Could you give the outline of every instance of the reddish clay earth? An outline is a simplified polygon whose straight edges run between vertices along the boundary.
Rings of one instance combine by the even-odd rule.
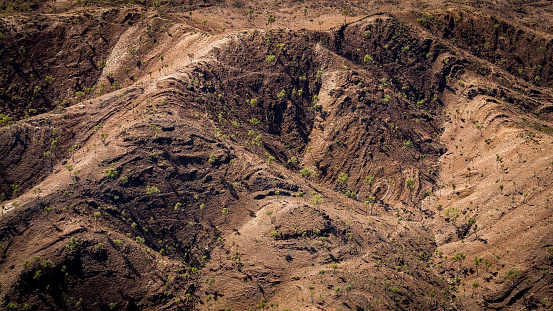
[[[269,1],[99,2],[5,2],[0,5],[0,56],[3,65],[0,74],[0,306],[9,310],[550,310],[553,296],[553,220],[550,202],[553,177],[552,6],[551,2],[399,2]]]

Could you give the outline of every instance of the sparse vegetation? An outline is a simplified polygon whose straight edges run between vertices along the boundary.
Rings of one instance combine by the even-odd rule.
[[[166,2],[7,2],[0,5],[5,23],[0,26],[2,69],[0,73],[0,215],[0,264],[3,308],[17,310],[55,308],[77,310],[140,308],[238,310],[364,309],[368,310],[550,309],[552,245],[547,235],[551,226],[550,188],[553,177],[551,159],[551,47],[548,30],[552,29],[548,3],[448,3],[444,9],[434,3],[359,3],[210,1]]]

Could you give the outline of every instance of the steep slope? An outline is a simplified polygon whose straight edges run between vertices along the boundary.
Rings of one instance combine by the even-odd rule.
[[[169,304],[179,300],[198,307],[211,295],[218,299],[224,293],[230,306],[258,304],[262,297],[276,302],[287,297],[291,280],[306,267],[322,271],[331,263],[342,264],[344,268],[318,281],[329,287],[337,277],[344,288],[351,282],[357,289],[343,296],[337,290],[336,301],[320,295],[320,303],[332,306],[351,299],[351,304],[363,304],[369,300],[365,293],[390,284],[386,272],[375,274],[380,281],[374,285],[361,283],[347,268],[355,263],[360,254],[366,254],[368,245],[383,249],[362,267],[368,272],[388,254],[386,266],[396,261],[405,266],[419,266],[418,259],[392,256],[394,247],[383,243],[393,236],[386,230],[349,228],[354,220],[335,212],[335,191],[314,188],[294,175],[306,156],[305,167],[315,167],[319,180],[336,180],[339,174],[347,174],[349,167],[326,171],[315,161],[330,147],[343,154],[346,163],[368,152],[362,135],[350,137],[361,147],[351,148],[336,143],[327,133],[313,132],[314,126],[336,130],[334,124],[350,115],[344,131],[353,127],[355,135],[374,130],[383,132],[391,118],[399,118],[398,110],[384,122],[380,120],[389,113],[375,105],[382,98],[370,89],[363,91],[364,98],[354,100],[371,111],[378,123],[366,123],[353,111],[344,111],[343,107],[352,106],[351,97],[362,87],[358,82],[350,87],[350,74],[342,66],[356,66],[345,60],[336,65],[327,61],[337,57],[320,45],[318,35],[289,31],[253,32],[214,42],[213,49],[181,69],[176,66],[159,79],[145,81],[115,94],[109,94],[82,105],[76,105],[59,115],[49,114],[12,126],[10,130],[25,132],[30,125],[48,124],[46,132],[62,126],[67,132],[68,140],[58,139],[61,151],[76,145],[70,157],[51,168],[53,172],[40,182],[41,195],[32,196],[30,191],[18,198],[18,205],[30,207],[24,211],[34,214],[32,223],[46,221],[44,229],[24,229],[25,235],[11,229],[3,233],[12,237],[6,245],[6,264],[17,270],[4,282],[15,286],[4,299],[34,305],[42,298],[28,292],[34,287],[60,290],[65,294],[48,294],[47,303],[60,307],[68,307],[62,296],[83,298],[82,304],[98,307],[111,301],[120,305],[145,307],[155,303]],[[201,280],[220,275],[222,252],[240,252],[239,276],[259,283],[259,287],[234,288],[235,294],[226,293],[224,289],[200,288]],[[145,284],[160,277],[161,271],[136,266],[135,260],[155,261],[140,253],[140,243],[147,245],[147,250],[161,253],[168,266],[182,266],[182,273],[170,274],[174,284],[166,296],[158,297],[159,287],[145,289]],[[314,252],[312,261],[299,254],[276,256],[269,250],[260,258],[251,247],[257,238],[264,240],[277,239],[284,249],[310,241],[306,252]],[[293,265],[295,271],[283,270],[269,276],[243,263],[284,259],[276,265],[290,265],[286,258],[296,256],[302,259]],[[123,277],[130,273],[128,285],[121,285],[121,297],[116,293],[101,298],[93,296],[111,278]],[[321,192],[327,202],[317,209],[289,196],[299,191],[306,194]],[[48,229],[48,220],[52,221],[51,234],[54,240],[36,249],[34,244],[25,244],[33,235],[43,236]],[[424,258],[433,252],[432,241],[422,240],[403,247],[415,250]],[[385,183],[375,187],[378,199],[384,207],[395,198]],[[29,221],[13,203],[7,204],[7,222]],[[398,296],[392,299],[381,297],[388,304],[429,304],[426,300],[412,302],[398,289]],[[99,264],[110,271],[95,281],[97,290],[76,280],[94,278]],[[243,51],[263,50],[259,59],[237,53],[237,47],[244,45]],[[293,229],[288,225],[306,214],[314,218],[313,223],[299,223]],[[277,220],[272,224],[258,223],[269,210],[267,204]],[[51,283],[35,279],[38,270],[49,275]],[[26,152],[33,152],[33,136],[24,143]],[[427,286],[436,282],[427,275],[418,280]],[[366,84],[377,79],[366,72],[361,72]],[[368,214],[368,206],[359,206],[356,213]],[[283,283],[282,290],[275,286],[265,290],[272,282]],[[359,224],[365,224],[371,216],[359,216]],[[224,274],[222,285],[235,276]],[[358,252],[350,249],[351,242],[359,246]],[[232,243],[236,234],[240,235],[241,242]],[[133,248],[126,251],[120,248],[121,243]],[[343,93],[330,100],[332,91]],[[115,260],[128,262],[122,265],[110,263]],[[67,272],[62,288],[57,285]],[[374,141],[381,150],[385,142]],[[403,165],[418,165],[403,159]],[[398,103],[409,107],[407,102],[396,99]],[[339,190],[346,191],[348,184],[344,183]],[[30,267],[15,261],[29,261]],[[348,174],[353,178],[360,180],[360,175]],[[401,148],[397,142],[389,148]],[[251,300],[239,298],[251,294]],[[387,220],[377,219],[386,227]],[[42,259],[31,259],[39,253]],[[383,159],[379,165],[390,163]]]
[[[401,12],[390,14],[375,14],[327,32],[284,29],[252,29],[214,35],[201,32],[182,18],[154,18],[127,28],[102,58],[105,62],[89,83],[115,91],[103,95],[83,94],[83,100],[67,108],[22,120],[0,129],[1,188],[9,200],[2,204],[0,226],[1,306],[41,310],[184,309],[215,310],[261,308],[301,310],[330,309],[494,309],[547,307],[551,291],[551,215],[548,205],[551,163],[549,128],[551,97],[548,68],[551,50],[543,50],[545,63],[526,77],[513,76],[520,50],[508,51],[494,44],[504,62],[493,63],[494,57],[467,49],[475,43],[460,41],[467,25],[473,25],[474,37],[489,38],[480,17],[465,11],[449,10],[431,13]],[[522,66],[541,64],[542,55],[522,60]],[[126,70],[135,58],[147,61]],[[535,43],[548,40],[537,33]],[[137,78],[121,83],[128,74]]]

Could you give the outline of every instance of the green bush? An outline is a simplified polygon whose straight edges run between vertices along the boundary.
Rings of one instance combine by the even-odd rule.
[[[0,113],[0,125],[2,126],[9,125],[13,124],[13,121],[11,117],[5,115]]]
[[[415,179],[413,178],[407,178],[405,182],[406,184],[406,185],[410,191],[413,191],[414,189],[415,183]]]
[[[366,176],[364,180],[364,182],[370,185],[371,185],[374,179],[374,177],[372,176]]]
[[[261,138],[263,137],[260,135],[258,135],[252,140],[251,144],[255,145],[259,147],[261,144],[262,142]]]
[[[146,189],[146,194],[148,195],[155,194],[159,194],[160,192],[160,191],[157,187],[153,186],[147,186]]]
[[[251,99],[247,99],[246,101],[251,107],[255,107],[258,101],[257,98],[253,98]]]
[[[266,60],[267,63],[270,64],[273,62],[276,57],[275,55],[271,55],[267,57]]]
[[[341,174],[340,174],[338,178],[338,182],[341,184],[345,184],[349,179],[349,177],[347,173],[343,173]]]
[[[509,270],[508,271],[506,277],[507,278],[514,282],[518,277],[520,273],[520,271],[518,270],[511,269]]]
[[[210,154],[208,161],[210,164],[214,164],[216,162],[217,158],[218,157],[214,154]]]
[[[65,244],[66,249],[73,250],[75,250],[79,244],[74,237],[71,237],[70,241],[68,242],[70,243]]]
[[[315,171],[311,169],[307,168],[300,170],[300,175],[304,178],[317,177],[317,175]]]
[[[312,193],[312,197],[309,202],[310,203],[316,205],[323,203],[323,196],[320,194],[318,194]]]
[[[41,270],[37,270],[35,273],[35,275],[33,277],[34,280],[38,279],[43,275]]]
[[[53,262],[50,260],[43,260],[40,264],[40,265],[43,269],[47,269],[53,267]]]
[[[118,173],[115,169],[111,168],[109,168],[104,171],[104,173],[105,177],[109,179],[116,179],[118,177]]]
[[[322,105],[316,104],[314,105],[307,110],[309,111],[322,111]]]

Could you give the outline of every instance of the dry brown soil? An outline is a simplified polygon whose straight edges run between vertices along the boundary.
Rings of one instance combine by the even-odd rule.
[[[180,1],[99,2],[93,1],[5,2],[0,5],[0,208],[0,308],[14,310],[551,310],[553,295],[553,227],[551,193],[553,178],[553,79],[552,2],[529,1],[379,2],[357,1]]]

